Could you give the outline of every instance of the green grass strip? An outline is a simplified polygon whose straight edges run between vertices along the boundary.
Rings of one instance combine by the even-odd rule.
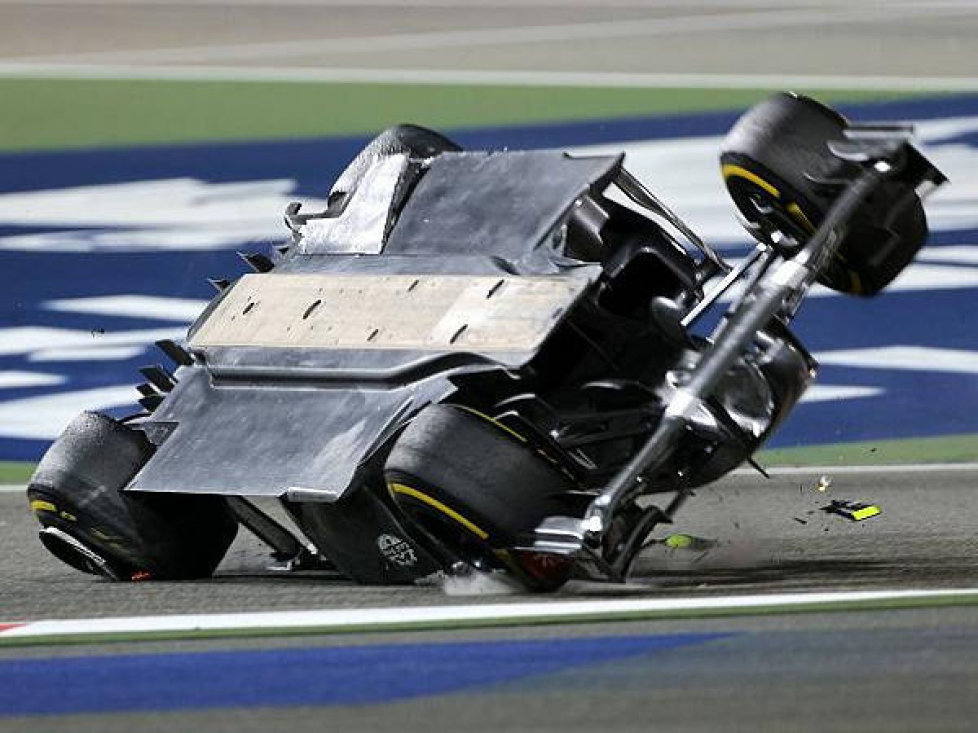
[[[844,466],[879,466],[921,463],[978,463],[978,434],[961,435],[906,439],[880,440],[765,450],[757,454],[758,461],[765,466],[803,466],[807,465]]]
[[[963,593],[958,595],[870,600],[846,600],[788,605],[773,604],[751,608],[725,607],[699,609],[628,610],[588,614],[571,617],[554,615],[526,618],[492,618],[439,621],[398,622],[375,624],[289,628],[183,630],[136,633],[132,632],[41,636],[35,637],[0,637],[0,647],[46,646],[134,642],[244,638],[269,638],[290,636],[343,635],[366,633],[449,631],[486,628],[527,627],[655,620],[724,618],[846,612],[857,612],[978,605],[978,595]]]
[[[479,126],[579,120],[745,108],[775,90],[658,89],[336,83],[299,83],[232,81],[99,80],[0,78],[4,111],[0,118],[0,150],[40,149],[197,141],[312,137],[375,132],[397,122],[411,122],[443,129]],[[905,96],[886,92],[801,90],[830,102],[873,100]]]
[[[22,462],[0,461],[0,484],[9,485],[26,485],[32,475],[35,468],[36,464],[28,462]]]

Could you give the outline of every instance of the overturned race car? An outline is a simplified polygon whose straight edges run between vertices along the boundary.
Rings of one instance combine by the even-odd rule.
[[[75,568],[119,580],[199,578],[213,574],[241,525],[265,541],[285,569],[329,568],[362,583],[407,583],[439,573],[497,572],[535,590],[553,590],[572,577],[622,581],[660,523],[668,522],[693,491],[745,463],[783,421],[815,375],[817,364],[787,327],[814,282],[861,297],[878,293],[908,265],[928,234],[921,198],[946,180],[910,143],[904,126],[857,126],[810,98],[780,93],[749,110],[730,131],[721,154],[722,174],[743,221],[758,245],[733,269],[623,167],[623,156],[575,157],[556,151],[470,152],[426,129],[403,125],[383,133],[366,147],[333,185],[324,212],[306,213],[295,203],[285,212],[292,239],[269,253],[244,256],[255,272],[214,284],[220,292],[190,328],[185,344],[159,343],[176,368],[146,367],[139,390],[144,411],[121,420],[88,411],[74,420],[44,456],[27,490],[45,548]],[[696,330],[713,304],[736,284],[743,292],[708,336]],[[279,500],[304,540],[262,510],[255,497]]]

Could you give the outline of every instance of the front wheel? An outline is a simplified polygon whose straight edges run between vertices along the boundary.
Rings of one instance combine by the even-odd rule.
[[[721,156],[722,172],[728,191],[743,217],[751,224],[788,234],[799,246],[816,230],[847,182],[859,175],[859,167],[834,155],[829,145],[845,142],[849,122],[835,111],[807,97],[781,93],[755,105],[740,118],[725,139]],[[922,205],[912,183],[900,179],[888,181],[868,197],[850,223],[845,238],[818,280],[836,291],[858,295],[873,295],[883,289],[908,265],[927,237],[927,225]],[[784,255],[791,256],[798,250],[778,245]]]
[[[573,562],[568,558],[512,549],[546,517],[572,513],[574,503],[569,494],[574,482],[522,436],[485,415],[465,407],[433,404],[421,412],[402,433],[390,454],[385,467],[385,478],[394,500],[424,530],[475,567],[505,569],[531,590],[550,591],[561,587],[571,575]]]

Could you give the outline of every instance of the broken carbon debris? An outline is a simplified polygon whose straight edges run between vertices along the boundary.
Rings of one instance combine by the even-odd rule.
[[[686,534],[676,533],[665,538],[661,543],[671,549],[678,549],[698,551],[710,550],[720,544],[715,540],[701,538]]]
[[[834,500],[828,505],[821,508],[821,511],[831,514],[835,514],[856,522],[865,520],[881,514],[881,510],[879,506],[872,504],[852,501],[838,500]]]

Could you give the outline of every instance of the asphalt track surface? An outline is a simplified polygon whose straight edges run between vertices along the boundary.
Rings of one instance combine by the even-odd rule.
[[[632,583],[623,586],[574,582],[556,595],[563,598],[580,597],[796,592],[800,591],[974,587],[978,582],[978,542],[974,511],[978,497],[978,467],[913,470],[889,469],[830,474],[831,485],[824,493],[817,488],[821,474],[816,470],[774,474],[770,480],[751,474],[738,474],[703,489],[684,507],[670,533],[683,533],[717,542],[711,549],[676,549],[654,545],[637,563]],[[422,605],[500,601],[499,595],[479,595],[479,589],[462,587],[450,596],[440,587],[363,587],[336,577],[307,574],[284,576],[265,571],[268,559],[262,545],[242,530],[214,579],[200,582],[119,584],[104,582],[73,571],[46,554],[36,538],[36,523],[21,492],[0,493],[0,620],[142,615],[153,614]],[[883,509],[881,515],[858,522],[820,511],[834,499],[871,502]],[[539,600],[532,596],[515,595],[502,600]]]
[[[163,652],[169,660],[191,659],[195,671],[214,663],[209,653],[238,655],[231,677],[255,662],[250,654],[321,655],[325,660],[376,653],[407,675],[423,675],[408,692],[377,679],[379,668],[347,662],[357,693],[342,686],[324,698],[284,702],[272,693],[283,670],[272,664],[255,669],[256,696],[224,705],[164,704],[165,694],[140,710],[137,697],[83,713],[0,716],[0,731],[245,730],[474,730],[648,730],[659,726],[682,730],[972,730],[978,704],[971,691],[978,676],[978,606],[950,606],[913,609],[653,621],[508,629],[115,644],[0,649],[0,678],[10,673],[5,685],[17,684],[16,672],[28,663],[62,665],[130,665],[142,655]],[[634,580],[626,586],[571,583],[557,599],[683,596],[851,589],[966,588],[976,586],[978,548],[973,519],[978,466],[836,472],[823,493],[818,469],[779,473],[769,480],[743,473],[699,491],[671,530],[719,542],[710,550],[653,548],[643,556]],[[540,599],[527,595],[447,595],[441,587],[365,588],[327,577],[274,576],[264,571],[263,550],[242,534],[215,579],[203,582],[112,584],[81,575],[48,558],[34,536],[36,527],[20,491],[0,493],[0,616],[7,620],[229,611],[522,602]],[[818,511],[835,498],[879,504],[883,514],[858,523]],[[508,649],[528,670],[491,659]],[[533,661],[559,651],[562,663],[536,668]],[[592,645],[583,662],[573,662],[581,644]],[[413,657],[422,649],[438,658],[426,661]],[[487,665],[494,671],[487,680],[477,674]]]
[[[604,73],[817,75],[914,77],[924,75],[964,78],[976,67],[978,52],[973,40],[978,24],[978,7],[969,0],[935,0],[931,2],[818,0],[775,2],[760,0],[614,0],[597,4],[576,0],[405,0],[383,0],[362,3],[327,0],[302,0],[270,4],[242,0],[163,2],[104,0],[44,3],[4,0],[0,4],[0,61],[34,64],[98,64],[138,66],[322,69],[599,72]]]

